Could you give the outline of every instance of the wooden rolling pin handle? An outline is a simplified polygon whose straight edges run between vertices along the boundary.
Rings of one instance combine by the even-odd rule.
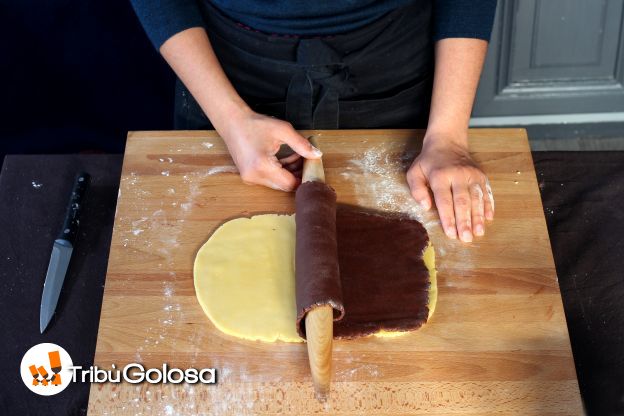
[[[333,308],[329,305],[322,305],[314,308],[308,312],[305,318],[306,337],[309,362],[317,399],[324,401],[329,396],[331,377],[332,348],[333,336]],[[322,159],[305,159],[302,176],[302,182],[310,182],[315,181],[325,183],[325,177]],[[311,144],[318,147],[314,137],[309,137]]]
[[[309,362],[317,399],[322,400],[326,400],[329,394],[331,377],[331,362],[333,335],[333,308],[329,305],[323,305],[314,308],[308,312],[305,318],[305,325]]]
[[[314,181],[321,182],[325,183],[325,177],[322,159],[320,158],[318,159],[305,159],[304,162],[302,177],[302,182],[309,182]],[[313,136],[310,139],[311,144],[316,147],[317,145],[316,141]]]

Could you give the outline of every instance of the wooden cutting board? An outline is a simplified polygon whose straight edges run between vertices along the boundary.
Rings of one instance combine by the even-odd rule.
[[[89,405],[89,414],[284,414],[493,415],[566,415],[583,413],[562,303],[537,182],[524,129],[482,129],[470,131],[470,151],[489,176],[496,200],[496,220],[486,229],[486,235],[470,245],[448,240],[443,234],[435,213],[422,213],[409,195],[403,171],[419,150],[423,132],[408,130],[359,130],[302,132],[316,135],[323,152],[327,183],[335,188],[340,202],[391,211],[405,211],[420,219],[429,231],[437,253],[439,299],[436,313],[428,324],[416,332],[387,340],[375,337],[334,342],[332,397],[326,404],[315,401],[304,344],[266,343],[241,340],[220,333],[205,316],[195,298],[192,272],[195,254],[217,226],[228,219],[253,213],[294,212],[294,195],[242,183],[222,142],[215,132],[132,132],[128,136],[94,363],[104,369],[139,361],[147,368],[162,368],[163,362],[174,368],[217,368],[217,385],[129,384],[92,384]]]

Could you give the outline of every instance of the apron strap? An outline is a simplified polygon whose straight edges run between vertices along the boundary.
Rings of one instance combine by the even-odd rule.
[[[340,54],[319,38],[301,39],[297,47],[295,74],[292,77],[289,84],[286,101],[286,117],[290,120],[296,120],[296,127],[304,129],[337,129],[339,125],[339,99],[341,94],[345,92],[354,92],[356,87],[350,78],[348,65],[344,63]]]

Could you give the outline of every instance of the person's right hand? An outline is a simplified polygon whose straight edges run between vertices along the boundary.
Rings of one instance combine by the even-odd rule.
[[[219,130],[238,169],[242,180],[248,184],[258,184],[282,191],[294,191],[300,182],[300,178],[296,176],[301,167],[301,157],[312,159],[319,159],[323,153],[302,136],[288,122],[246,110],[240,115],[233,117]],[[280,160],[276,156],[282,144],[288,145],[295,153]]]
[[[263,185],[276,189],[287,191],[295,190],[299,182],[296,175],[302,164],[301,157],[316,159],[323,155],[316,149],[287,122],[255,113],[249,107],[239,95],[227,77],[216,56],[204,28],[195,27],[184,30],[169,38],[160,48],[161,53],[191,93],[225,142],[242,178],[246,183]],[[282,144],[288,145],[296,153],[279,160],[275,157]]]

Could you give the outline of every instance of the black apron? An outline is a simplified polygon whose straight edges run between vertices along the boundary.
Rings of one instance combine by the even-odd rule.
[[[433,43],[431,38],[432,0],[420,0],[411,5],[397,9],[365,27],[345,34],[317,37],[303,37],[263,34],[231,21],[206,1],[202,3],[207,32],[215,52],[225,72],[239,94],[254,111],[289,121],[297,129],[404,128],[425,128],[427,122],[431,96],[433,72]],[[212,129],[210,122],[186,88],[179,80],[176,86],[175,129]]]

